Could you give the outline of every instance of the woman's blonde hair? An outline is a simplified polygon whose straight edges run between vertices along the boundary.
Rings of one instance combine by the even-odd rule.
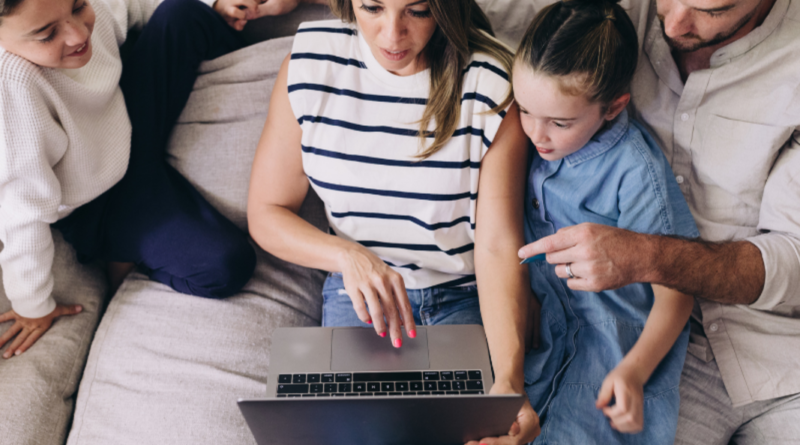
[[[510,76],[513,59],[513,53],[504,45],[495,38],[489,20],[474,0],[428,0],[428,4],[437,27],[425,50],[430,70],[430,91],[426,107],[420,123],[420,136],[423,148],[431,132],[427,130],[432,120],[436,122],[433,143],[421,151],[418,157],[422,159],[428,158],[442,148],[456,131],[459,120],[461,98],[464,70],[472,54],[477,52],[484,53],[498,60]],[[356,23],[352,0],[330,0],[330,6],[333,12],[346,23]],[[509,88],[509,93],[502,103],[491,110],[496,113],[506,108],[511,102],[513,97]]]

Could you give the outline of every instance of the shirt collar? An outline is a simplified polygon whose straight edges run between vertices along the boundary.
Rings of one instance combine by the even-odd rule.
[[[761,43],[775,31],[784,20],[789,7],[790,0],[776,0],[767,16],[761,25],[753,29],[750,33],[726,46],[719,49],[711,56],[710,63],[712,68],[719,66],[735,58],[744,54]]]
[[[615,146],[627,132],[629,126],[629,122],[627,110],[623,110],[615,119],[605,124],[605,127],[595,134],[585,146],[576,152],[565,157],[566,164],[571,167],[599,156],[603,154]]]

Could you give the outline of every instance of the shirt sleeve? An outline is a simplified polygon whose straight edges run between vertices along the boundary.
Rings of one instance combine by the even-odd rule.
[[[51,166],[56,164],[67,147],[67,138],[42,99],[28,86],[2,81],[0,85],[0,240],[4,244],[0,256],[0,264],[4,288],[15,312],[26,318],[39,318],[52,312],[56,304],[51,295],[53,284],[52,268],[54,253],[54,248],[50,224],[57,221],[61,194],[60,184]]]
[[[762,200],[758,228],[763,234],[747,239],[760,249],[766,272],[765,283],[761,295],[750,307],[754,309],[795,315],[800,304],[800,127],[798,127],[782,149],[767,180]]]
[[[621,177],[618,195],[619,215],[618,227],[642,233],[690,238],[699,238],[699,233],[688,206],[671,169],[670,165],[655,142],[643,128],[637,126],[641,132],[642,140],[629,133],[633,150],[632,156],[637,156],[635,166],[627,170]]]
[[[511,93],[510,76],[499,61],[485,54],[475,54],[466,70],[462,95],[463,101],[470,100],[474,102],[471,108],[472,114],[472,127],[482,129],[484,140],[483,154],[490,147],[500,127],[511,104],[510,103],[497,113],[490,112],[504,102]]]

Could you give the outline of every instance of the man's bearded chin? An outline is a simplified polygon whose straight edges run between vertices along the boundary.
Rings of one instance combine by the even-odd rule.
[[[757,14],[758,6],[728,30],[719,33],[708,41],[695,34],[689,33],[680,36],[680,40],[669,37],[665,32],[664,17],[659,14],[658,18],[661,22],[662,34],[665,40],[672,50],[679,52],[688,53],[696,51],[700,49],[717,45],[728,40],[742,28]]]

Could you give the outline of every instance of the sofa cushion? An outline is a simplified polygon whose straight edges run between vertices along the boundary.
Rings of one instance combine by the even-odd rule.
[[[278,16],[267,16],[248,22],[242,33],[245,39],[250,42],[259,42],[276,38],[295,35],[299,24],[306,21],[312,21],[327,20],[336,18],[331,12],[327,5],[300,3],[296,9],[284,15]]]
[[[271,336],[276,327],[319,325],[321,308],[321,286],[326,274],[283,262],[258,249],[258,263],[254,277],[239,296],[219,301],[182,295],[137,273],[129,277],[110,303],[93,342],[78,397],[68,445],[121,444],[250,444],[255,443],[235,403],[238,397],[263,397],[268,373]],[[246,229],[246,203],[252,159],[265,120],[272,85],[283,58],[291,51],[291,36],[263,42],[203,64],[195,88],[175,130],[169,148],[170,162],[213,204],[240,227]],[[308,5],[290,17],[255,20],[244,32],[250,41],[293,33],[300,21],[328,18],[329,11]],[[502,38],[510,43],[522,36],[518,19],[512,27],[501,26],[508,14],[501,9],[512,0],[478,0],[491,8],[489,15]],[[327,224],[320,199],[310,190],[300,215],[323,231]]]
[[[54,296],[60,304],[81,304],[84,310],[78,315],[58,318],[48,331],[25,353],[7,360],[0,358],[0,442],[4,445],[28,444],[45,445],[64,444],[75,401],[75,396],[94,332],[99,320],[107,287],[104,271],[97,265],[82,265],[77,262],[75,252],[69,244],[65,242],[58,231],[54,231],[55,254],[53,267],[54,273]],[[12,308],[0,285],[0,313],[4,313]],[[0,334],[12,326],[13,322],[0,323]],[[6,344],[0,351],[0,355],[10,346]]]
[[[110,303],[95,336],[80,389],[69,444],[248,444],[254,441],[236,404],[237,397],[263,397],[268,373],[271,334],[276,327],[318,325],[321,313],[321,286],[326,274],[283,262],[260,250],[255,275],[240,295],[224,300],[210,300],[180,294],[137,273],[128,278]],[[263,42],[203,64],[194,90],[169,143],[170,162],[193,183],[208,200],[243,229],[246,225],[246,199],[252,160],[265,119],[273,82],[283,59],[291,50],[292,36]],[[322,230],[327,228],[321,201],[311,191],[299,214]]]
[[[555,0],[476,0],[489,19],[496,35],[499,39],[511,47],[513,51],[516,51],[526,30],[535,16],[535,12],[546,6],[555,2]]]

